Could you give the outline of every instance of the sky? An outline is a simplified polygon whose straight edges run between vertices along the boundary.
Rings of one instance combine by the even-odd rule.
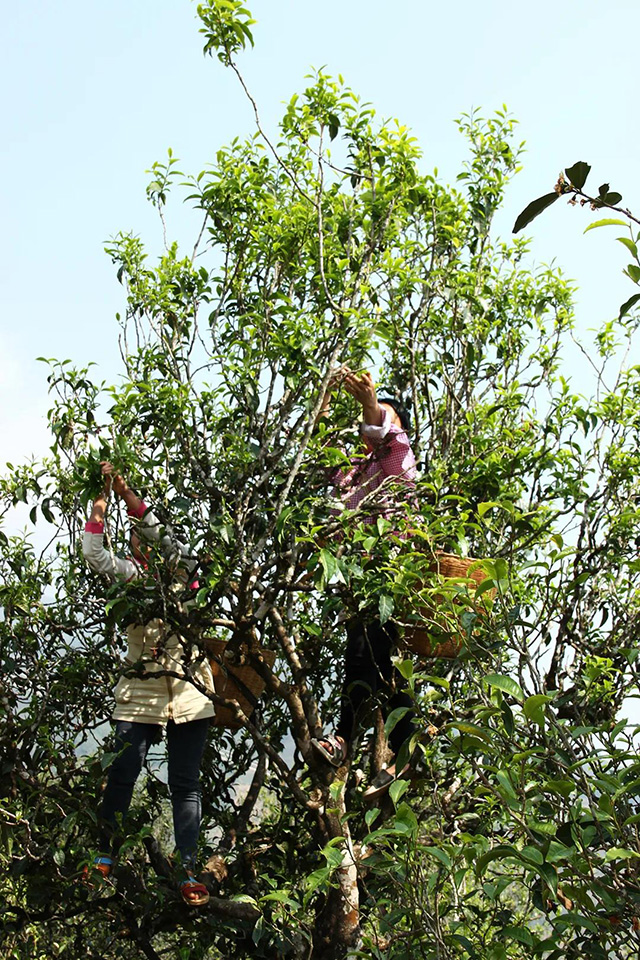
[[[35,359],[42,356],[97,364],[96,376],[113,382],[119,373],[116,312],[124,310],[124,292],[103,249],[106,240],[121,230],[139,234],[152,250],[158,250],[161,237],[156,213],[146,199],[147,169],[171,147],[185,172],[197,172],[214,159],[218,147],[253,132],[251,110],[234,76],[213,58],[203,56],[195,5],[188,0],[35,0],[5,5],[0,43],[0,83],[4,92],[0,248],[0,465],[46,452],[47,369]],[[637,214],[636,159],[640,153],[636,61],[625,39],[639,34],[640,6],[636,0],[519,4],[498,0],[449,3],[324,0],[322,4],[290,0],[246,0],[255,18],[255,47],[238,58],[242,72],[257,99],[264,124],[272,133],[287,101],[313,66],[338,74],[385,118],[395,117],[412,128],[424,151],[423,169],[453,183],[466,151],[453,120],[474,107],[489,113],[505,104],[519,122],[520,137],[527,142],[523,171],[513,181],[496,227],[506,238],[518,213],[532,199],[551,190],[561,169],[583,159],[594,166],[589,185],[609,181]],[[556,262],[576,282],[578,323],[584,332],[609,318],[634,290],[623,275],[624,250],[606,230],[583,233],[593,214],[558,203],[531,226],[531,264]],[[170,210],[169,235],[191,236],[188,210]],[[578,392],[583,371],[572,369]]]

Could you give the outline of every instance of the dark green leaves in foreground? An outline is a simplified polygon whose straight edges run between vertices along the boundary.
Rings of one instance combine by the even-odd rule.
[[[565,169],[566,176],[572,185],[578,189],[582,189],[586,181],[591,168],[589,164],[583,161],[579,161],[572,166]]]
[[[513,233],[517,233],[525,227],[559,198],[559,193],[553,192],[541,197],[531,202],[519,215],[514,225]]]
[[[591,169],[590,165],[582,160],[565,169],[566,182],[562,174],[554,191],[543,196],[531,202],[521,213],[516,220],[513,229],[514,234],[519,232],[560,197],[564,193],[570,193],[582,190]],[[608,183],[606,187],[608,191]]]
[[[565,169],[560,176],[553,193],[547,194],[533,201],[520,213],[514,224],[513,233],[517,233],[525,227],[557,199],[564,194],[574,195],[579,194],[583,197],[582,203],[590,203],[592,210],[605,206],[613,207],[622,201],[622,195],[615,191],[610,191],[610,183],[604,183],[599,186],[597,196],[592,197],[581,193],[591,169],[590,165],[584,161],[580,161]]]
[[[625,316],[634,305],[640,301],[640,294],[635,294],[626,301],[626,302],[621,305],[619,313],[619,317],[620,319]]]
[[[597,196],[590,196],[584,193],[583,189],[591,169],[590,165],[584,161],[580,161],[565,169],[560,176],[553,192],[540,197],[528,204],[516,219],[512,233],[517,233],[523,229],[552,204],[562,195],[569,195],[569,202],[575,205],[578,195],[582,206],[588,205],[592,211],[606,207],[617,210],[622,198],[622,194],[611,190],[608,182],[602,183],[598,188]],[[632,236],[616,238],[631,252],[637,262],[628,265],[624,272],[636,285],[640,284],[640,261],[638,257],[637,244],[640,234],[636,237]],[[625,219],[607,218],[595,222],[586,227],[585,232],[603,226],[611,225],[630,226]],[[640,300],[640,294],[635,294],[620,306],[618,319],[623,319]],[[632,221],[636,219],[627,211],[621,211]]]

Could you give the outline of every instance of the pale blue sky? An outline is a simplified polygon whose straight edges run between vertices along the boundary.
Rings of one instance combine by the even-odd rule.
[[[105,378],[117,376],[116,311],[123,309],[123,295],[102,243],[120,229],[136,231],[156,249],[159,238],[154,212],[145,199],[146,169],[171,146],[187,171],[195,172],[213,159],[217,147],[252,130],[250,111],[231,73],[203,54],[194,5],[187,0],[34,0],[5,6],[0,43],[0,81],[4,92],[0,256],[0,464],[44,450],[43,416],[47,406],[45,368],[33,361],[38,354],[98,362]],[[256,18],[256,47],[240,60],[269,130],[312,65],[338,73],[385,117],[394,116],[411,126],[423,146],[425,171],[437,167],[442,180],[453,182],[465,150],[452,119],[476,105],[488,113],[504,103],[519,120],[521,137],[527,141],[524,170],[514,181],[498,225],[505,236],[525,203],[552,188],[560,168],[583,158],[592,164],[594,186],[607,179],[636,213],[640,208],[636,166],[640,140],[637,100],[637,59],[630,49],[640,26],[640,4],[627,0],[521,4],[496,0],[433,4],[408,0],[394,5],[376,0],[324,0],[323,4],[286,0],[247,0]],[[558,204],[532,226],[532,261],[557,261],[579,285],[579,319],[584,329],[615,313],[619,303],[634,291],[621,274],[625,252],[605,230],[582,235],[592,214]],[[185,233],[186,213],[172,212],[178,236]]]

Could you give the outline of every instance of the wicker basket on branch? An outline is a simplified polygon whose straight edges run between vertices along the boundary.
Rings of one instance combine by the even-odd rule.
[[[228,641],[215,638],[207,638],[207,651],[213,655],[210,660],[216,694],[228,700],[236,701],[245,715],[250,718],[264,690],[266,680],[249,664],[247,654],[242,651],[232,657],[225,653]],[[241,726],[232,709],[216,704],[213,721],[213,725],[237,730]],[[262,647],[258,656],[270,670],[275,662],[276,652]]]
[[[490,601],[495,595],[495,588],[483,592],[481,597],[475,598],[476,589],[488,576],[479,559],[465,558],[436,550],[430,569],[442,579],[445,592],[434,594],[426,604],[422,601],[420,607],[405,611],[401,633],[404,644],[412,651],[423,657],[430,658],[440,657],[452,659],[458,656],[463,646],[463,638],[466,632],[461,620],[461,615],[465,609],[479,616],[486,615]]]

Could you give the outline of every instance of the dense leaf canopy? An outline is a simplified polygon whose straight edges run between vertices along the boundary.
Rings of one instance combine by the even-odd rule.
[[[640,905],[637,788],[640,772],[627,710],[637,688],[640,370],[624,361],[637,321],[632,309],[581,346],[574,335],[571,289],[556,268],[527,268],[527,242],[493,240],[491,223],[520,160],[514,123],[505,112],[459,119],[469,156],[453,188],[427,173],[419,145],[402,123],[384,121],[343,83],[320,70],[288,104],[275,143],[264,132],[222,148],[204,171],[189,177],[172,154],[155,166],[147,195],[160,213],[164,250],[154,261],[138,237],[120,234],[107,247],[127,295],[121,324],[122,376],[116,386],[94,382],[92,370],[49,359],[51,454],[40,463],[8,468],[0,483],[4,521],[16,503],[29,504],[32,521],[52,534],[46,551],[36,551],[29,537],[0,532],[1,690],[3,957],[237,957],[519,958],[628,957],[638,954]],[[161,763],[152,763],[136,797],[116,882],[92,889],[79,881],[83,863],[95,853],[99,793],[110,758],[109,720],[126,624],[160,615],[187,640],[183,676],[190,677],[206,636],[223,639],[264,678],[265,698],[238,730],[213,727],[204,762],[204,875],[215,894],[206,910],[189,914],[172,888],[168,863],[167,788]],[[401,624],[462,635],[462,652],[453,660],[398,655],[419,716],[417,779],[397,782],[378,807],[364,804],[359,783],[380,769],[393,716],[359,744],[335,780],[311,753],[310,743],[337,715],[344,637],[337,615],[371,608]],[[374,371],[378,382],[410,405],[419,474],[415,499],[397,495],[393,523],[375,500],[356,511],[337,511],[329,479],[357,447],[357,404],[337,392],[330,420],[313,429],[332,370],[344,364]],[[83,562],[79,543],[88,505],[100,488],[99,460],[109,458],[199,558],[199,591],[186,606],[166,570],[151,558],[148,578],[126,587],[101,581]],[[251,40],[249,13],[234,0],[210,0],[199,8],[206,49],[236,74],[235,54]],[[478,592],[433,573],[436,550],[483,559],[486,579]],[[170,241],[169,201],[179,193],[194,211],[194,246],[186,252]],[[127,553],[128,525],[115,502],[110,505],[109,549]],[[572,386],[578,357],[591,374]]]

